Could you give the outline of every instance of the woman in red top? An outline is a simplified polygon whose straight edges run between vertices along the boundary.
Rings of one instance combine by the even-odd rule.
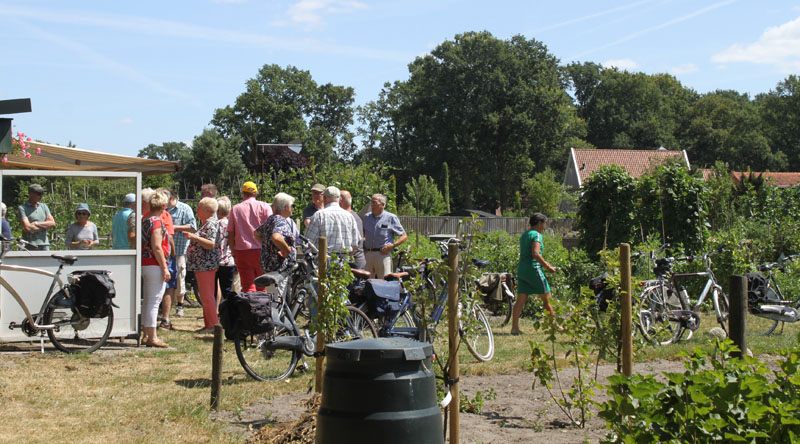
[[[169,239],[164,225],[161,219],[161,214],[168,203],[168,198],[166,194],[149,190],[142,190],[142,213],[147,215],[142,221],[142,268],[142,309],[143,343],[149,347],[167,347],[168,345],[157,337],[156,323],[159,306],[163,297],[167,282],[170,278],[167,259],[170,251]]]

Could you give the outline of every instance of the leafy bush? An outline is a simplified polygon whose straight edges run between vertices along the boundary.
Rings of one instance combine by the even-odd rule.
[[[607,392],[611,399],[600,404],[600,414],[612,432],[601,442],[610,443],[668,442],[673,443],[689,442],[696,443],[729,442],[780,443],[796,442],[800,436],[800,379],[797,375],[800,368],[800,346],[782,352],[783,360],[778,362],[779,369],[770,372],[765,364],[744,355],[741,359],[730,358],[730,353],[736,350],[730,341],[718,343],[720,354],[718,359],[709,357],[702,349],[696,348],[688,355],[684,353],[686,370],[682,373],[664,373],[662,379],[652,375],[633,375],[629,377],[619,374],[610,377]]]

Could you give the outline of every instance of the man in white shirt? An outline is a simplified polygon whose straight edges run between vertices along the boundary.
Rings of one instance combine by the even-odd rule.
[[[340,254],[352,252],[357,248],[360,235],[356,223],[350,213],[339,206],[340,191],[337,187],[329,186],[323,192],[325,207],[313,214],[305,234],[313,244],[317,245],[319,237],[326,237],[328,252],[334,254]]]

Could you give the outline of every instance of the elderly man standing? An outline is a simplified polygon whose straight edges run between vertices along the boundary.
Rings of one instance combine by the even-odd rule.
[[[266,221],[273,213],[271,206],[265,202],[257,200],[258,191],[255,183],[248,181],[243,184],[241,190],[242,202],[233,206],[228,217],[228,243],[238,271],[243,292],[249,292],[256,291],[254,280],[263,273],[260,264],[261,243],[254,237],[254,231]]]
[[[349,212],[339,207],[340,191],[337,187],[329,186],[323,192],[325,207],[317,212],[312,216],[306,232],[306,235],[312,243],[317,244],[320,237],[327,237],[328,252],[332,254],[344,254],[355,250],[358,245],[358,241],[361,236],[359,232],[355,221]]]
[[[392,272],[392,261],[391,252],[398,246],[407,240],[407,235],[396,215],[384,210],[387,200],[386,196],[379,194],[374,194],[370,201],[371,212],[365,215],[363,220],[364,226],[364,247],[366,258],[366,269],[371,272],[377,278],[382,278],[387,274]]]
[[[35,250],[48,251],[50,246],[47,234],[48,229],[54,228],[56,224],[47,205],[41,201],[45,189],[41,185],[34,183],[28,187],[29,195],[27,201],[18,207],[23,230],[23,240],[29,242],[28,249]]]
[[[193,209],[188,205],[179,201],[177,196],[172,190],[164,189],[169,194],[169,205],[166,210],[172,218],[174,227],[175,261],[176,276],[172,278],[175,284],[168,283],[162,302],[162,318],[169,319],[171,304],[176,306],[176,316],[183,317],[183,301],[186,290],[186,255],[189,242],[184,233],[191,233],[196,231],[197,227]]]
[[[303,209],[302,216],[305,227],[307,228],[313,215],[318,211],[324,209],[324,203],[323,192],[325,188],[324,185],[318,183],[313,185],[311,189],[312,197],[312,202]]]
[[[339,206],[343,209],[349,212],[354,219],[356,223],[359,235],[357,248],[353,252],[354,261],[356,269],[364,269],[366,266],[366,261],[363,248],[363,222],[360,216],[356,212],[352,210],[352,198],[350,192],[346,190],[341,190],[340,195]]]
[[[130,215],[135,211],[136,201],[136,196],[134,193],[130,193],[124,196],[123,208],[114,215],[112,222],[112,238],[113,242],[112,247],[114,249],[128,249],[133,248],[129,242],[128,227],[127,221]]]

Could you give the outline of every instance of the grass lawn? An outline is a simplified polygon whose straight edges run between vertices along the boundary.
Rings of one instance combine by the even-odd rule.
[[[120,351],[101,351],[91,355],[66,355],[49,348],[49,352],[3,353],[0,359],[0,407],[4,416],[0,424],[0,442],[46,443],[56,441],[75,443],[107,442],[176,444],[243,442],[244,434],[231,432],[224,424],[209,420],[212,335],[195,335],[194,330],[202,326],[200,308],[188,308],[184,317],[172,320],[178,330],[160,333],[172,348],[160,350],[127,346]],[[297,373],[289,380],[277,382],[257,382],[248,377],[238,363],[232,342],[226,342],[220,408],[235,413],[251,403],[283,393],[307,391],[313,382],[313,370],[306,374]],[[492,362],[478,364],[463,345],[460,354],[462,375],[521,373],[527,370],[529,355],[528,340],[545,341],[543,336],[531,334],[532,324],[523,319],[522,329],[529,334],[511,337],[509,325],[495,330],[496,353]],[[673,359],[680,350],[688,350],[695,346],[708,346],[707,330],[716,325],[714,319],[706,316],[691,340],[665,347],[638,346],[635,360]],[[779,349],[796,345],[800,327],[789,324],[781,336],[748,336],[750,347],[755,354],[773,354]],[[762,320],[751,316],[747,319],[752,330],[764,326]]]

